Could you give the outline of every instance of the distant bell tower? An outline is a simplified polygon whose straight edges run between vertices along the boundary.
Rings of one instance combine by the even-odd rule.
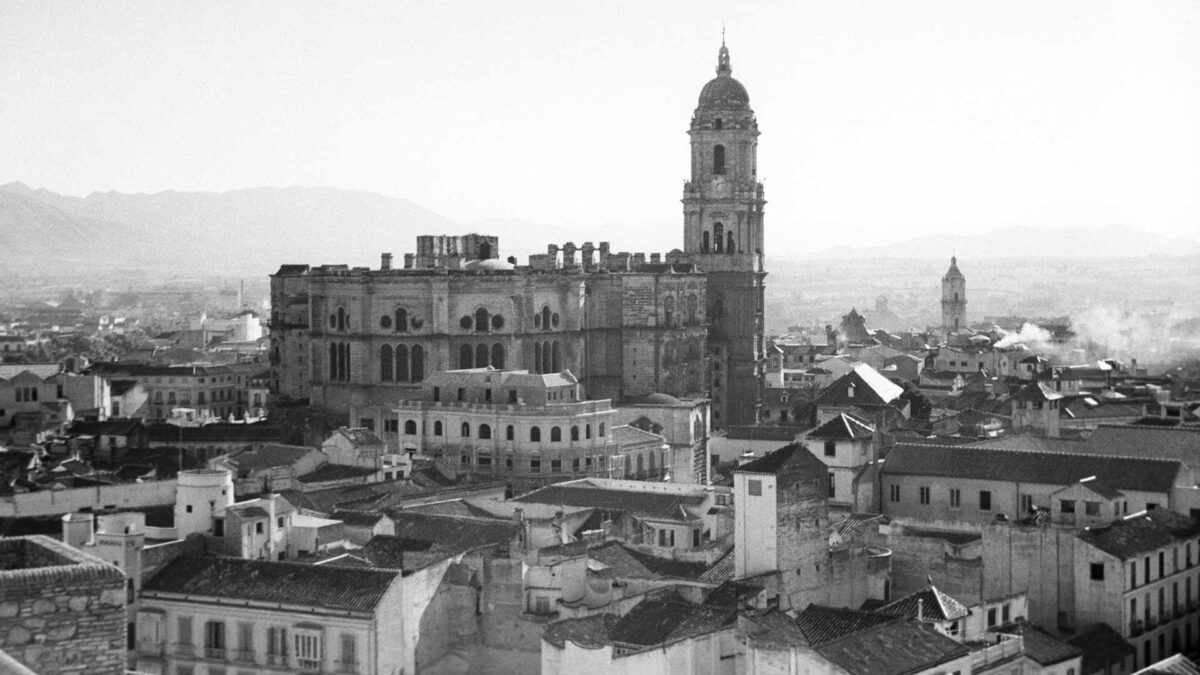
[[[764,372],[763,306],[764,252],[763,215],[765,202],[763,186],[757,176],[757,138],[760,132],[745,87],[731,76],[730,52],[722,40],[715,77],[704,86],[690,124],[691,176],[683,188],[684,250],[707,276],[707,319],[709,323],[710,382],[714,427],[757,424]]]
[[[942,279],[942,329],[944,333],[948,333],[965,329],[967,325],[966,320],[966,307],[967,303],[965,278],[957,266],[956,257],[952,257],[950,267]]]

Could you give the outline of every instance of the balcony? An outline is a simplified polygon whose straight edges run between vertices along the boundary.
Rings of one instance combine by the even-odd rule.
[[[139,640],[137,643],[137,651],[140,656],[162,656],[165,652],[165,644],[161,642],[149,641],[143,641]]]
[[[1144,628],[1142,620],[1133,619],[1130,623],[1130,636],[1137,637],[1143,634]]]
[[[188,658],[195,658],[195,646],[191,644],[176,643],[172,647],[172,653],[177,656]]]
[[[205,647],[204,651],[206,659],[213,660],[225,660],[227,655],[227,650],[222,647]]]
[[[288,658],[286,655],[274,654],[267,654],[265,658],[265,663],[269,666],[288,667]]]
[[[1149,615],[1146,620],[1146,629],[1151,630],[1155,628],[1158,624],[1158,618],[1154,615]]]
[[[250,650],[242,650],[230,650],[230,658],[236,662],[247,663],[255,663],[256,660],[254,651]]]

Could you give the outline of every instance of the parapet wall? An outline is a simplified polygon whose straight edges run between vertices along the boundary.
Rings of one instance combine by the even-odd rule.
[[[119,675],[124,672],[126,637],[125,578],[118,568],[47,537],[36,536],[0,539],[0,649],[38,673],[44,675],[78,673]]]

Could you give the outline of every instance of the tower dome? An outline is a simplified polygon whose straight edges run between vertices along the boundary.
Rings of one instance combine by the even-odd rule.
[[[719,51],[718,64],[716,69],[717,77],[706,83],[701,92],[698,105],[699,109],[749,109],[749,96],[744,86],[737,80],[732,78],[729,51],[723,42]]]
[[[957,266],[957,261],[956,256],[952,256],[950,266],[943,278],[946,279],[959,279],[964,278],[963,275]]]

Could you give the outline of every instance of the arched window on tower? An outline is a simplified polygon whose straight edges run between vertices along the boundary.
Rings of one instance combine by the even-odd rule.
[[[530,442],[541,442],[541,436],[540,427],[535,426],[530,429]]]
[[[471,346],[465,344],[460,346],[459,355],[459,369],[468,369],[473,367],[472,361],[473,351]]]
[[[715,252],[719,253],[723,251],[724,231],[723,224],[718,222],[713,225],[713,229]]]
[[[337,330],[342,331],[346,331],[346,313],[344,308],[339,307],[337,311]]]
[[[542,346],[542,342],[534,342],[534,373],[541,373]]]
[[[492,249],[490,243],[484,242],[479,245],[478,254],[479,259],[484,260],[492,258]]]
[[[466,438],[470,438],[470,426],[468,422],[462,422],[461,424],[460,433],[461,437]]]
[[[674,318],[675,308],[675,301],[674,297],[668,295],[664,300],[664,307],[663,311],[664,321],[664,326],[671,326]]]
[[[478,438],[486,440],[491,439],[492,435],[490,425],[486,424],[481,424],[478,429]]]
[[[710,233],[707,231],[703,231],[701,239],[701,253],[708,253],[710,248]]]
[[[550,438],[551,442],[562,442],[562,436],[561,427],[555,426],[551,428],[550,434]]]
[[[339,353],[338,344],[332,341],[329,346],[329,379],[332,381],[337,380]]]
[[[402,308],[397,308],[394,313],[394,328],[396,332],[408,332],[408,318],[406,309]]]
[[[694,294],[690,294],[687,299],[687,308],[689,325],[695,325],[699,323],[698,304],[698,297]]]
[[[424,378],[424,351],[422,345],[413,345],[411,352],[411,366],[410,373],[411,381],[416,382],[421,382]]]
[[[405,382],[409,381],[410,374],[409,363],[409,351],[406,345],[398,345],[395,349],[395,380],[398,382]]]
[[[561,349],[560,342],[556,340],[553,342],[552,351],[552,359],[551,368],[547,371],[557,373],[562,371]]]
[[[487,310],[483,308],[479,308],[475,313],[475,330],[479,333],[486,333],[489,329],[489,314]]]
[[[548,306],[544,306],[541,313],[541,325],[542,329],[547,331],[551,329],[551,312]]]
[[[379,350],[379,356],[380,378],[381,382],[392,382],[394,378],[392,352],[391,346],[387,345],[382,345]]]
[[[715,145],[713,148],[713,175],[721,175],[725,174],[725,149],[723,145]]]
[[[580,441],[579,426],[572,426],[570,430],[570,437],[571,441]]]
[[[505,353],[503,345],[499,343],[497,343],[492,346],[491,353],[491,365],[497,369],[503,369],[505,366]]]
[[[734,232],[731,231],[727,233],[727,244],[726,249],[729,254],[733,254],[736,252],[736,248]]]
[[[485,367],[488,365],[489,357],[489,347],[485,344],[481,344],[476,347],[475,354],[475,363],[476,367]]]

